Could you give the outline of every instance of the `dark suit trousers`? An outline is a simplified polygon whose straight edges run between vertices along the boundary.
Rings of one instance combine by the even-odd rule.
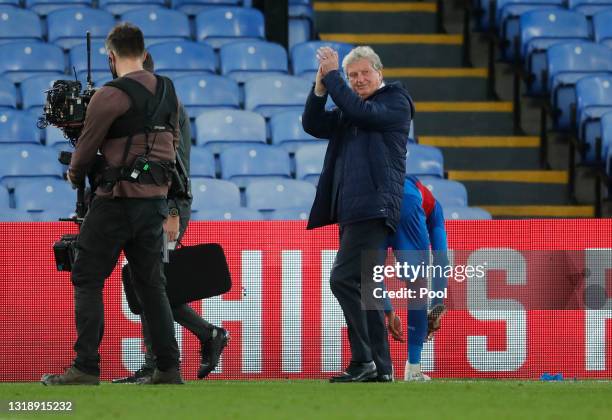
[[[348,334],[352,356],[351,361],[356,362],[363,362],[374,361],[380,374],[392,374],[392,368],[384,313],[382,309],[373,310],[364,310],[362,303],[361,271],[372,273],[372,265],[377,264],[384,264],[385,249],[389,232],[384,219],[374,219],[340,226],[340,246],[331,272],[330,283],[331,290],[342,308],[348,329]],[[362,262],[362,252],[366,260]]]

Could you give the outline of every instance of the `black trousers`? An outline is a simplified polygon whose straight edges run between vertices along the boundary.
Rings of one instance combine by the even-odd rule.
[[[102,292],[105,280],[112,273],[122,249],[132,265],[132,269],[138,274],[134,287],[149,323],[153,350],[157,358],[157,363],[160,370],[167,370],[179,366],[179,351],[174,334],[174,327],[170,306],[166,295],[164,282],[160,274],[162,239],[162,225],[167,213],[167,201],[163,199],[110,199],[94,198],[81,229],[77,246],[77,254],[71,277],[74,288],[75,312],[77,338],[74,348],[76,355],[74,362],[75,367],[84,372],[99,376],[99,346],[103,335],[104,323],[104,313]]]
[[[362,271],[367,275],[372,272],[373,264],[384,264],[385,251],[389,229],[386,225],[384,219],[374,219],[345,225],[340,227],[340,246],[332,270],[330,278],[330,286],[342,309],[348,329],[348,334],[352,356],[351,361],[356,362],[363,362],[374,361],[379,374],[392,374],[392,369],[384,312],[381,308],[366,310],[364,303],[368,299],[362,300],[362,286],[361,279]]]
[[[181,304],[171,308],[174,320],[196,336],[200,342],[204,342],[211,337],[213,326],[205,320],[187,304]],[[141,313],[141,320],[143,339],[146,348],[144,368],[154,369],[157,364],[152,348],[152,343],[149,323],[145,315]],[[187,228],[190,217],[189,206],[181,206],[180,211],[181,215],[180,222],[180,232],[178,241],[181,240]],[[127,263],[122,271],[124,288],[133,288],[135,283],[133,276],[138,274],[133,272]],[[166,281],[164,270],[165,265],[161,264],[161,274]]]

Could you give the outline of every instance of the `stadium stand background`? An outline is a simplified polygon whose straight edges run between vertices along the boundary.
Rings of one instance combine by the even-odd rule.
[[[445,207],[448,219],[593,216],[592,197],[581,197],[585,183],[562,165],[563,148],[551,146],[543,159],[543,136],[524,135],[525,131],[537,134],[540,127],[530,121],[540,110],[523,105],[523,124],[517,123],[521,100],[503,100],[513,81],[507,77],[487,78],[488,74],[501,72],[500,66],[476,67],[470,65],[486,59],[487,44],[470,35],[471,23],[461,15],[460,4],[393,2],[386,13],[371,14],[376,2],[356,6],[346,2],[289,1],[288,48],[266,40],[265,14],[241,1],[176,0],[168,4],[162,0],[59,1],[8,1],[0,3],[0,53],[4,58],[0,66],[0,148],[9,161],[0,174],[1,191],[0,218],[7,220],[53,220],[71,213],[69,191],[59,182],[63,168],[54,160],[58,150],[69,149],[56,128],[37,130],[35,124],[44,104],[43,90],[56,78],[71,78],[74,70],[81,81],[85,81],[84,31],[90,30],[93,37],[93,80],[99,87],[110,78],[102,39],[115,22],[125,20],[141,26],[159,73],[172,77],[193,121],[194,220],[306,219],[322,162],[326,144],[309,136],[301,130],[300,115],[316,69],[315,50],[322,43],[335,45],[344,57],[353,45],[371,44],[382,57],[386,80],[400,80],[407,86],[418,107],[407,158],[407,173],[419,175]],[[576,140],[588,144],[602,143],[602,153],[589,155],[586,164],[607,159],[610,134],[601,104],[606,99],[592,98],[577,111],[586,140]],[[465,9],[479,30],[489,28],[480,10],[490,5],[476,2]],[[607,36],[601,31],[588,31],[585,25],[580,40],[600,37],[603,45]],[[509,61],[514,50],[504,45],[501,58]],[[279,204],[265,209],[253,203],[260,201]],[[214,190],[218,199],[199,200]],[[525,25],[521,16],[518,27],[505,32],[519,31]],[[296,199],[276,199],[281,193]],[[596,79],[592,83],[609,84],[608,80]],[[521,12],[528,6],[511,4]],[[604,141],[596,140],[600,129]],[[383,26],[387,35],[377,34]],[[596,112],[597,125],[590,113]]]

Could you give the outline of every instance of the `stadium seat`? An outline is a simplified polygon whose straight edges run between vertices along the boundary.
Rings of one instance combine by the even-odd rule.
[[[354,47],[350,44],[334,42],[314,41],[298,44],[291,48],[291,59],[293,74],[310,81],[314,80],[318,67],[318,62],[316,58],[316,51],[323,46],[328,46],[338,51],[340,63],[341,63],[343,59],[351,50]]]
[[[154,59],[156,72],[172,78],[187,75],[206,72],[215,73],[217,60],[213,49],[209,46],[190,41],[170,41],[153,45],[148,49]]]
[[[76,215],[75,210],[75,200],[76,194],[73,192],[74,197],[72,198],[73,206],[63,206],[57,209],[52,209],[44,211],[28,211],[28,214],[32,221],[37,222],[55,222],[62,218],[68,218],[72,217]]]
[[[247,111],[227,109],[229,110],[223,110],[207,111],[198,116],[195,121],[196,129],[196,145],[203,146],[216,155],[226,148],[245,143],[266,143],[266,126],[264,118],[259,114]]]
[[[191,34],[189,22],[187,15],[179,11],[152,6],[129,11],[121,15],[120,20],[132,23],[139,27],[143,32],[147,46],[150,46],[162,42],[188,40],[191,38]]]
[[[564,0],[497,0],[496,3],[495,25],[498,31],[502,47],[502,58],[505,62],[514,58],[514,44],[516,38],[518,40],[520,34],[520,16],[530,11],[537,10],[551,10],[564,8]],[[485,0],[487,4],[490,1]]]
[[[215,160],[213,154],[203,148],[195,147],[191,147],[190,160],[190,176],[193,178],[199,177],[210,178],[215,178]]]
[[[602,155],[605,161],[604,166],[608,175],[608,176],[612,177],[612,112],[604,114],[601,118],[601,127],[602,149]]]
[[[36,125],[37,119],[31,113],[20,110],[0,110],[0,143],[30,143],[41,144],[41,134]]]
[[[281,148],[260,144],[230,147],[220,153],[221,178],[230,180],[235,183],[240,187],[244,187],[255,181],[268,178],[290,178],[291,174],[291,163],[287,152]]]
[[[113,15],[103,10],[89,8],[88,7],[72,9],[73,8],[54,11],[47,16],[48,34],[48,40],[67,50],[76,45],[82,44],[86,42],[85,32],[90,31],[92,41],[96,40],[103,41],[111,29],[115,24],[115,19]]]
[[[33,179],[23,183],[15,188],[15,203],[17,209],[32,211],[60,210],[67,215],[75,209],[75,204],[76,194],[68,182],[60,179],[55,179],[47,178],[45,179]]]
[[[311,21],[305,19],[301,19],[289,18],[289,32],[288,36],[289,46],[289,51],[294,46],[304,42],[308,42],[312,37]]]
[[[62,178],[62,167],[58,160],[58,155],[56,151],[41,145],[31,144],[0,144],[0,153],[3,157],[4,161],[0,168],[0,183],[10,188],[16,184],[12,178],[17,177],[31,177],[48,176]]]
[[[240,41],[225,45],[220,49],[220,57],[221,73],[232,78],[238,82],[243,83],[251,77],[278,74],[284,74],[288,73],[287,56],[283,47],[277,44],[262,41],[244,42]]]
[[[307,181],[315,185],[317,185],[321,171],[322,173],[324,159],[327,148],[326,142],[322,142],[317,144],[304,145],[298,149],[295,154],[296,170],[296,179]]]
[[[447,206],[443,208],[443,211],[445,220],[489,220],[493,218],[490,213],[483,209],[476,207]]]
[[[0,77],[0,109],[7,108],[17,108],[17,90],[14,83],[9,80]]]
[[[200,221],[240,221],[263,220],[263,216],[259,211],[251,209],[239,207],[234,208],[220,209],[211,209],[199,210],[192,213],[191,220]]]
[[[246,82],[244,87],[245,97],[245,109],[251,111],[255,111],[268,118],[276,113],[290,110],[303,111],[306,100],[312,88],[312,83],[298,77],[283,75],[274,75],[254,78],[250,79]]]
[[[592,18],[596,14],[602,11],[612,8],[612,0],[567,0],[567,5],[570,9],[580,13],[588,17],[588,18]]]
[[[45,91],[52,88],[54,81],[62,78],[57,75],[51,74],[42,74],[44,75],[33,76],[26,79],[21,82],[21,86],[22,108],[25,110],[32,108],[42,109],[45,104],[46,99],[46,95]]]
[[[0,210],[10,208],[10,199],[9,192],[4,186],[0,186]]]
[[[216,7],[198,13],[195,20],[196,32],[196,39],[218,49],[226,44],[237,41],[253,41],[265,39],[264,20],[264,16],[259,10],[251,8],[233,7]]]
[[[109,77],[110,73],[108,59],[108,54],[103,41],[91,41],[91,63],[92,79],[94,80]],[[82,82],[84,88],[87,74],[87,53],[86,44],[78,44],[71,48],[68,55],[69,57],[71,72],[73,67],[76,69],[78,79]]]
[[[5,6],[21,7],[21,0],[0,0],[0,5]]]
[[[178,96],[189,113],[191,118],[195,118],[203,112],[221,108],[236,109],[240,109],[240,92],[237,83],[232,79],[226,77],[203,73],[177,77],[174,81],[175,88]]]
[[[315,196],[316,190],[314,186],[308,182],[286,179],[288,180],[265,180],[253,182],[245,190],[247,207],[260,210],[301,209],[311,208]]]
[[[605,76],[590,76],[580,79],[576,84],[576,99],[577,97],[576,109],[578,134],[579,138],[587,147],[584,157],[587,163],[592,163],[596,161],[597,151],[597,138],[601,138],[601,117],[605,114],[612,111],[612,74]],[[606,155],[601,153],[599,158],[600,162]]]
[[[584,76],[605,74],[612,71],[612,54],[610,49],[602,45],[588,42],[571,42],[563,44],[555,45],[548,49],[547,54],[548,69],[547,74],[547,86],[551,96],[552,107],[555,112],[554,125],[556,129],[569,130],[572,125],[571,106],[576,103],[575,94],[575,83]]]
[[[270,212],[269,217],[270,220],[295,220],[304,221],[308,220],[309,215],[310,211],[310,206],[309,208],[287,209],[277,210]]]
[[[612,25],[609,24],[612,20],[612,7],[611,9],[600,12],[596,14],[592,17],[592,22],[595,42],[604,44],[609,47],[612,47]]]
[[[191,16],[197,15],[200,12],[211,8],[221,6],[219,5],[228,6],[238,6],[242,4],[242,0],[171,0],[173,10],[174,9],[179,10]]]
[[[98,7],[106,10],[114,15],[118,16],[123,14],[129,11],[145,7],[152,6],[157,6],[161,7],[165,5],[165,0],[98,0]]]
[[[546,88],[546,81],[541,78],[542,71],[547,67],[546,51],[553,45],[570,41],[583,40],[589,40],[590,30],[588,22],[585,16],[576,12],[565,10],[535,10],[522,14],[520,20],[521,57],[524,61],[526,69],[531,76],[528,85],[528,93],[532,95],[542,95],[548,92]]]
[[[68,144],[68,140],[64,136],[63,132],[58,128],[50,125],[45,128],[45,143],[47,146],[62,147],[67,144]]]
[[[231,182],[223,180],[200,178],[196,178],[192,180],[192,192],[193,198],[192,209],[197,211],[213,209],[227,209],[240,207],[240,192],[237,186]]]
[[[0,45],[0,73],[4,77],[16,83],[34,75],[45,74],[63,74],[65,70],[65,63],[63,51],[57,46],[40,42],[28,41],[22,41]]]
[[[39,15],[44,16],[58,10],[62,10],[68,8],[74,9],[77,8],[93,6],[93,0],[25,0],[25,8],[34,11]]]
[[[0,4],[0,44],[15,41],[39,41],[43,39],[43,27],[38,15],[32,11],[21,9],[10,5]]]
[[[429,189],[443,208],[455,206],[456,207],[464,207],[468,205],[467,192],[465,186],[460,182],[432,177],[426,176],[428,177],[419,177],[420,181]]]
[[[444,177],[444,170],[443,157],[441,151],[436,147],[414,144],[409,144],[407,148],[406,163],[406,175],[427,176]]]
[[[275,114],[270,118],[269,125],[271,136],[272,144],[281,146],[290,152],[294,152],[303,145],[308,145],[313,143],[313,141],[321,141],[305,132],[302,126],[302,112],[294,110],[292,111],[280,112]]]
[[[17,209],[6,208],[0,207],[0,222],[28,222],[32,221],[31,214],[26,211],[21,210]]]

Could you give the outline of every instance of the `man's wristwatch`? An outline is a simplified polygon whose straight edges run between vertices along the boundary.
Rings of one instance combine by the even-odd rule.
[[[176,217],[180,216],[178,208],[170,208],[169,211],[169,216]]]

